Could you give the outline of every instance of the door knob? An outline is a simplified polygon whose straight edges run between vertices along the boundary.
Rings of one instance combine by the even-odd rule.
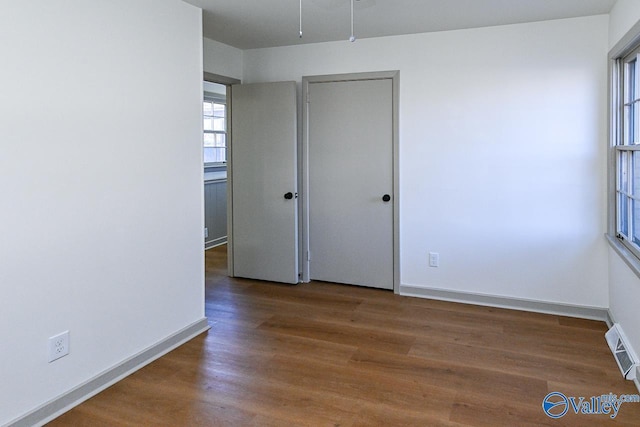
[[[392,199],[391,198],[389,194],[385,194],[382,198],[383,202],[388,202]]]
[[[286,192],[288,193],[284,194],[284,198],[287,200],[289,200],[293,199],[293,193],[291,192]]]

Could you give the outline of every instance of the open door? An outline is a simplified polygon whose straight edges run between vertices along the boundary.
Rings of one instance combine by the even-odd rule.
[[[298,283],[298,235],[297,150],[297,103],[295,82],[268,83],[233,85],[231,92],[231,132],[232,136],[231,153],[232,252],[233,264],[232,276],[287,283]]]

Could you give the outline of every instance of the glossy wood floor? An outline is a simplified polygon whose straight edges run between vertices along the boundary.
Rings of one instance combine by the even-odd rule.
[[[206,311],[212,329],[53,421],[50,426],[418,426],[569,426],[614,425],[640,426],[640,403],[624,403],[615,421],[604,415],[576,415],[572,411],[556,421],[543,414],[541,404],[545,394],[556,390],[570,396],[590,398],[611,392],[618,395],[639,393],[632,382],[623,380],[604,340],[605,323],[554,316],[403,297],[385,291],[323,283],[293,286],[226,278],[225,246],[206,252]]]

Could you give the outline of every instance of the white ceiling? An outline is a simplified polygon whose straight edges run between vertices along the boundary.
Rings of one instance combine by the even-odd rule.
[[[357,38],[364,38],[480,27],[605,14],[609,13],[616,0],[355,0],[355,34]],[[299,0],[183,0],[204,9],[204,36],[241,49],[247,49],[341,40],[347,40],[350,35],[350,0],[303,0],[303,38],[298,38],[299,18]]]

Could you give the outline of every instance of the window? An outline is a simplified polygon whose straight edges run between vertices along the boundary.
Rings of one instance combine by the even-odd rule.
[[[205,95],[203,106],[203,125],[204,133],[203,138],[204,160],[204,164],[222,163],[226,163],[227,120],[226,102],[224,97],[212,97]]]
[[[614,65],[614,97],[615,107],[613,116],[615,129],[614,133],[615,191],[615,224],[616,236],[622,244],[640,259],[640,61],[640,46],[625,56],[618,58]]]

